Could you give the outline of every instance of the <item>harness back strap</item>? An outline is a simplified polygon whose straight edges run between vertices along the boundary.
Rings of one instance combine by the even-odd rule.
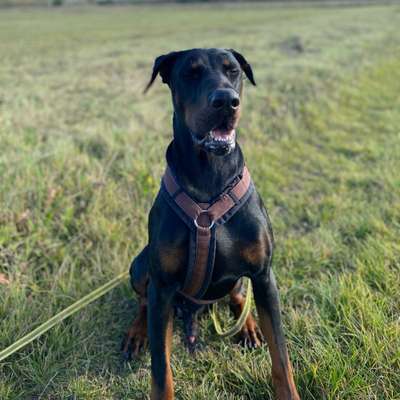
[[[223,224],[229,220],[245,203],[254,189],[249,172],[245,165],[240,176],[212,203],[197,203],[179,185],[170,167],[167,168],[162,180],[161,191],[167,202],[190,229],[190,239],[188,268],[185,280],[180,293],[196,303],[206,304],[214,301],[201,300],[211,281],[215,259],[216,241],[216,226]]]

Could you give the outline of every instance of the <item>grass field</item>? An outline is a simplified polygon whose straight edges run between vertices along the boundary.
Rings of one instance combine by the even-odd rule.
[[[167,89],[158,83],[146,97],[142,95],[154,57],[169,50],[199,46],[236,48],[245,54],[254,67],[258,88],[247,88],[239,139],[254,179],[271,214],[277,241],[274,268],[279,282],[289,347],[302,399],[400,399],[400,30],[400,7],[284,8],[259,4],[242,6],[163,6],[101,9],[87,8],[0,11],[0,350],[68,305],[129,267],[130,260],[146,242],[146,219],[164,167],[164,151],[171,138],[171,106]],[[149,354],[127,365],[121,362],[118,345],[134,313],[135,300],[127,282],[0,364],[0,399],[145,399],[150,388]],[[178,399],[267,399],[272,393],[268,350],[248,351],[216,336],[209,318],[203,319],[201,336],[207,346],[194,359],[184,351],[178,322],[175,327],[172,362]]]

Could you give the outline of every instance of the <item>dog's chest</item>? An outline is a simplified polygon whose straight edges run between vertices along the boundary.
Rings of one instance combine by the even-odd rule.
[[[272,233],[265,214],[261,208],[258,195],[254,192],[243,207],[226,222],[215,226],[215,248],[210,246],[209,250],[215,255],[211,257],[212,266],[207,272],[210,279],[208,289],[205,293],[206,297],[224,293],[232,287],[240,277],[245,276],[251,277],[258,273],[267,265],[272,253]],[[195,242],[195,237],[171,208],[163,208],[161,228],[158,237],[162,240],[155,247],[158,251],[161,267],[164,272],[175,275],[182,283],[192,273],[190,260]]]
[[[272,240],[268,225],[260,213],[243,209],[229,221],[225,224],[217,228],[216,237],[216,250],[213,280],[218,280],[220,276],[227,275],[241,276],[246,275],[250,276],[256,273],[265,266],[271,256],[272,250]]]

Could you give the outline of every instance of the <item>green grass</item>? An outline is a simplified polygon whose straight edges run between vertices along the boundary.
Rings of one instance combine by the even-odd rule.
[[[171,138],[171,106],[167,88],[157,84],[145,98],[142,94],[154,57],[169,50],[200,46],[234,47],[244,53],[253,65],[258,87],[245,89],[245,103],[239,139],[252,175],[270,211],[278,243],[274,266],[281,291],[285,327],[299,391],[303,399],[400,399],[400,241],[400,10],[399,6],[348,8],[286,8],[251,4],[243,6],[165,6],[100,9],[90,8],[55,10],[10,10],[0,14],[0,350],[65,307],[124,270],[146,240],[146,221],[164,166],[164,151]],[[0,399],[144,399],[150,388],[149,354],[125,366],[120,360],[119,343],[135,312],[134,296],[127,282],[0,364]],[[194,359],[186,354],[176,322],[172,362],[178,399],[267,399],[272,393],[268,350],[246,351],[216,336],[209,318],[203,319],[201,336],[208,344]],[[305,50],[298,52],[292,44],[300,41]]]

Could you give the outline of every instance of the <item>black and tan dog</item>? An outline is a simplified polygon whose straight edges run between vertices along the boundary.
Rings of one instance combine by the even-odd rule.
[[[128,332],[124,346],[124,354],[128,359],[132,354],[137,355],[149,339],[152,363],[152,399],[174,399],[170,359],[173,316],[174,307],[178,305],[184,317],[188,343],[192,348],[196,341],[196,318],[199,302],[217,299],[229,294],[231,308],[236,315],[240,315],[245,299],[240,289],[242,276],[248,276],[252,282],[261,331],[268,343],[272,361],[272,377],[278,400],[299,398],[294,382],[281,322],[278,292],[271,266],[273,239],[267,212],[258,193],[249,186],[241,194],[243,201],[235,199],[232,189],[237,182],[244,181],[244,161],[242,152],[236,141],[236,129],[240,115],[243,72],[254,86],[255,84],[252,69],[243,56],[234,50],[212,49],[192,49],[162,55],[155,60],[152,76],[147,88],[151,86],[159,73],[171,91],[174,108],[173,123],[173,140],[167,149],[167,161],[172,178],[164,179],[164,185],[168,190],[167,196],[160,191],[149,214],[149,243],[135,259],[131,268],[131,282],[140,299],[139,313]],[[181,292],[187,278],[191,241],[191,229],[174,205],[177,195],[172,192],[183,194],[195,207],[233,198],[235,212],[223,220],[209,220],[198,227],[197,216],[193,222],[201,231],[208,232],[213,228],[215,242],[211,258],[211,268],[205,275],[210,275],[200,300],[193,302]],[[242,329],[242,337],[252,348],[260,345],[262,337],[251,314]],[[207,242],[211,249],[210,235]]]

